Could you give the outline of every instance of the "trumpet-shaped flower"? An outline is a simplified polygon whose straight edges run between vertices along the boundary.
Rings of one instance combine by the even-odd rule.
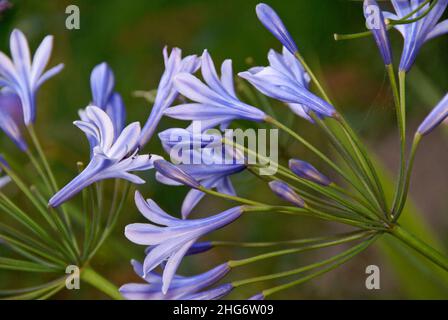
[[[190,176],[204,187],[208,189],[216,188],[219,192],[230,195],[235,196],[236,193],[231,181],[230,176],[245,170],[246,166],[242,157],[231,148],[227,148],[221,144],[221,136],[204,133],[194,133],[189,130],[176,128],[164,131],[158,134],[166,152],[169,153],[172,160],[178,163],[177,167]],[[183,219],[188,217],[188,216],[205,195],[201,190],[193,189],[188,192],[183,202],[181,211]],[[158,172],[155,176],[159,182],[169,185],[179,185],[181,184]]]
[[[231,60],[224,61],[221,68],[221,77],[218,76],[213,62],[208,52],[205,50],[201,59],[201,69],[204,83],[194,76],[187,73],[181,73],[176,76],[174,82],[176,89],[183,95],[194,102],[169,108],[165,111],[165,115],[177,119],[195,121],[201,121],[204,130],[220,125],[223,129],[233,120],[238,119],[242,119],[261,122],[266,118],[266,114],[258,109],[242,102],[237,98],[234,87],[232,67]]]
[[[11,180],[9,176],[1,176],[2,170],[1,166],[0,168],[0,189],[7,185]],[[0,155],[0,163],[4,166],[8,166],[8,165],[5,159]]]
[[[385,65],[390,65],[392,62],[392,54],[390,42],[385,23],[383,14],[376,0],[364,0],[364,6],[363,4],[364,14],[369,24],[371,18],[377,11],[379,14],[379,19],[373,19],[376,25],[368,25],[371,31],[379,50]]]
[[[263,3],[261,3],[256,6],[256,12],[259,19],[262,23],[282,44],[285,47],[293,54],[298,51],[297,46],[277,13],[269,6]]]
[[[146,123],[142,130],[139,145],[142,146],[146,144],[153,135],[162,117],[165,110],[172,105],[176,98],[178,97],[179,93],[174,83],[175,76],[180,73],[190,74],[194,73],[199,69],[201,61],[196,55],[192,55],[182,58],[182,51],[178,48],[173,48],[170,54],[168,56],[168,51],[165,46],[163,53],[165,64],[165,71],[163,74],[159,84],[154,105]]]
[[[289,167],[293,173],[302,178],[310,181],[314,182],[323,186],[327,186],[331,184],[331,180],[320,172],[315,167],[308,163],[304,161],[295,159],[291,159],[289,162]]]
[[[114,124],[106,112],[99,108],[94,106],[88,106],[85,111],[86,120],[82,121],[75,121],[74,124],[84,132],[94,147],[91,160],[87,167],[74,179],[51,198],[48,204],[52,207],[57,207],[71,198],[88,186],[98,181],[113,178],[120,179],[124,179],[136,184],[143,184],[145,181],[131,172],[136,171],[143,171],[153,168],[153,160],[150,155],[137,155],[138,147],[138,141],[140,134],[140,124],[136,122],[129,125],[123,129],[119,136],[115,136]]]
[[[281,181],[271,181],[269,184],[270,189],[280,198],[300,208],[302,208],[306,205],[303,199],[286,183]]]
[[[7,87],[17,94],[20,98],[23,111],[24,121],[26,125],[30,125],[35,121],[36,115],[36,95],[38,90],[43,83],[61,71],[64,64],[60,64],[44,72],[50,58],[53,44],[53,36],[46,36],[36,51],[32,60],[27,40],[23,33],[19,30],[15,29],[12,33],[10,39],[10,47],[12,60],[0,51],[0,86]]]
[[[444,34],[448,33],[448,20],[445,20],[439,23],[439,20],[442,16],[448,4],[448,0],[438,0],[437,2],[429,13],[420,19],[412,23],[395,25],[394,26],[402,35],[404,39],[404,48],[402,54],[400,65],[400,70],[406,72],[410,70],[416,59],[418,53],[421,48],[427,41]],[[424,3],[424,0],[392,0],[396,15],[385,11],[384,16],[387,19],[401,19],[417,9]],[[429,8],[429,3],[417,12],[409,17],[408,19],[415,19],[424,14]]]
[[[145,259],[143,267],[143,273],[145,277],[153,270],[167,260],[163,273],[163,280],[162,292],[167,293],[177,269],[186,253],[198,239],[207,234],[223,227],[229,224],[242,215],[242,207],[236,207],[215,215],[207,218],[192,220],[184,220],[172,217],[165,212],[152,200],[145,200],[138,191],[135,196],[135,201],[138,209],[149,221],[157,225],[140,223],[128,225],[125,230],[125,234],[128,239],[136,244],[145,245],[149,245],[153,247],[149,252]]]
[[[430,133],[448,117],[448,93],[430,113],[420,125],[417,131],[420,135],[426,135]]]
[[[269,51],[268,58],[270,66],[266,67],[254,67],[245,72],[239,73],[239,76],[247,80],[261,92],[270,97],[284,102],[290,104],[292,111],[310,121],[309,112],[311,111],[322,117],[331,117],[335,115],[335,108],[321,98],[310,92],[309,87],[310,78],[299,61],[284,47],[282,55],[272,50]]]
[[[9,90],[5,90],[0,91],[0,127],[11,140],[23,151],[27,151],[27,145],[23,136],[22,131],[24,125],[22,107],[20,99],[17,95]]]
[[[189,297],[198,293],[216,283],[226,276],[230,269],[227,263],[222,264],[204,273],[198,275],[186,277],[177,275],[174,276],[170,287],[166,294],[162,293],[163,280],[161,275],[155,272],[149,272],[144,277],[143,266],[144,265],[132,259],[131,263],[136,274],[148,283],[131,283],[123,285],[119,290],[124,297],[129,300],[180,300],[189,299]]]
[[[92,94],[92,104],[104,110],[110,117],[114,125],[115,131],[115,135],[118,136],[123,129],[125,124],[126,112],[124,104],[121,95],[114,91],[115,83],[114,73],[107,63],[101,63],[92,70],[90,81]],[[81,119],[85,116],[81,113]]]

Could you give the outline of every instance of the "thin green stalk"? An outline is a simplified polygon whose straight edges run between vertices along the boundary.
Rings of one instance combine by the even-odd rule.
[[[410,185],[410,181],[413,169],[414,162],[417,150],[422,137],[421,135],[417,133],[414,138],[410,155],[404,176],[404,180],[399,182],[399,189],[400,187],[399,194],[397,204],[396,213],[393,217],[394,222],[398,220],[405,206],[409,190]]]
[[[390,233],[401,241],[421,254],[446,271],[448,271],[448,257],[442,254],[400,226],[397,225],[391,229]]]
[[[258,255],[248,258],[237,260],[232,260],[227,263],[232,268],[243,266],[253,263],[272,258],[301,252],[317,249],[338,245],[349,242],[357,240],[362,239],[372,233],[370,232],[360,233],[346,237],[335,240],[332,240],[317,244],[314,244],[297,248],[275,251]]]
[[[86,267],[86,268],[82,270],[81,279],[85,281],[101,291],[106,294],[110,297],[116,300],[123,300],[123,298],[119,292],[117,287],[99,274],[94,270],[90,267]]]
[[[369,240],[362,243],[349,250],[349,253],[343,256],[335,263],[319,271],[298,279],[298,280],[282,285],[281,285],[268,289],[262,291],[263,296],[266,297],[283,290],[285,290],[308,281],[326,273],[335,269],[351,259],[369,247],[377,238],[376,235]]]
[[[52,192],[52,188],[51,184],[46,175],[44,171],[37,160],[29,149],[28,150],[27,148],[26,153],[34,167],[40,176],[45,185],[47,189],[47,192],[51,194]]]
[[[437,4],[438,0],[434,0],[425,12],[412,19],[407,19],[417,13],[427,5],[431,0],[426,0],[425,2],[420,5],[414,10],[400,19],[397,20],[393,19],[387,19],[387,24],[392,25],[400,25],[413,23],[418,21],[422,19],[427,15],[429,14],[436,4]]]
[[[401,194],[402,184],[404,183],[406,167],[406,97],[405,86],[406,73],[403,71],[399,71],[399,82],[400,102],[399,107],[397,110],[397,119],[399,127],[400,133],[400,169],[398,181],[396,188],[391,216],[395,216],[399,205],[399,201]]]
[[[282,272],[260,276],[256,277],[232,282],[233,287],[239,287],[245,285],[261,282],[273,280],[290,276],[302,273],[322,267],[333,263],[342,260],[347,257],[353,257],[353,252],[358,252],[359,245],[335,255],[331,258],[308,265],[290,270]]]

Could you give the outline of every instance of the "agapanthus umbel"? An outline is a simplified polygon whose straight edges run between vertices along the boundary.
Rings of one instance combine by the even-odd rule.
[[[153,135],[162,117],[165,110],[173,104],[179,93],[174,83],[174,79],[176,75],[181,73],[186,74],[191,74],[196,72],[200,68],[201,60],[196,55],[192,55],[182,58],[182,51],[178,48],[173,48],[170,54],[168,56],[168,50],[165,46],[163,53],[165,64],[165,70],[159,84],[155,101],[149,117],[142,130],[139,145],[142,146],[146,144]]]
[[[410,70],[416,59],[417,55],[421,48],[427,41],[444,34],[448,33],[448,20],[438,23],[443,14],[448,4],[448,0],[438,0],[430,12],[420,19],[414,22],[405,24],[398,24],[393,26],[402,34],[404,41],[404,48],[402,54],[400,65],[400,70],[406,72]],[[383,14],[386,19],[398,20],[403,18],[420,7],[424,2],[424,0],[392,0],[396,15],[385,11]],[[415,19],[424,14],[429,8],[430,4],[428,3],[407,19]]]
[[[30,125],[35,121],[36,115],[36,95],[38,90],[42,84],[62,70],[64,65],[60,64],[46,71],[45,70],[51,55],[53,40],[53,36],[46,36],[36,51],[32,60],[26,36],[19,30],[15,29],[11,34],[10,41],[10,47],[12,60],[0,51],[0,86],[7,87],[19,96],[22,106],[25,125]]]
[[[282,55],[272,50],[269,51],[268,58],[270,65],[266,67],[254,67],[245,72],[239,73],[239,76],[247,80],[263,94],[289,104],[292,111],[308,120],[312,120],[309,115],[311,111],[321,117],[331,117],[335,115],[335,108],[324,100],[312,93],[309,89],[310,78],[297,58],[284,48]]]
[[[114,178],[127,180],[135,184],[143,184],[145,181],[133,173],[135,171],[144,171],[153,168],[153,161],[150,155],[138,155],[138,143],[140,135],[140,124],[136,122],[129,125],[123,129],[119,136],[115,136],[115,129],[112,120],[104,110],[94,106],[88,106],[85,111],[85,121],[75,121],[74,124],[84,132],[88,138],[92,148],[91,159],[87,167],[75,178],[50,199],[49,204],[52,207],[57,207],[71,198],[88,186],[94,183],[102,180]]]
[[[201,184],[204,188],[211,189],[216,188],[219,192],[230,195],[235,196],[236,192],[229,177],[246,169],[244,158],[232,148],[227,148],[221,142],[221,136],[204,133],[195,133],[187,129],[174,128],[158,133],[165,150],[170,156],[172,161],[176,161],[178,167],[184,172],[188,174]],[[183,218],[187,218],[192,211],[205,195],[201,190],[193,189],[188,192],[183,202],[181,212]],[[157,172],[156,177],[159,182],[169,185],[183,185]]]
[[[119,290],[124,297],[129,300],[189,300],[191,296],[202,293],[202,291],[218,282],[227,275],[230,270],[230,268],[226,262],[208,271],[198,275],[192,276],[184,276],[176,275],[174,276],[169,289],[165,295],[162,291],[163,281],[161,274],[152,271],[144,275],[142,264],[132,259],[131,263],[136,274],[148,283],[131,283],[123,285]]]
[[[221,68],[221,77],[218,76],[213,62],[208,52],[205,50],[201,59],[201,72],[205,83],[200,80],[196,77],[187,73],[181,73],[176,76],[174,82],[176,89],[183,95],[194,102],[176,106],[169,108],[165,111],[165,115],[176,119],[194,121],[200,121],[204,130],[220,125],[222,129],[226,128],[232,120],[238,119],[242,119],[260,122],[265,120],[266,114],[262,111],[239,100],[236,95],[234,87],[233,74],[231,60],[224,61]]]
[[[143,267],[143,274],[144,276],[166,261],[163,273],[163,280],[162,292],[167,293],[174,276],[183,258],[194,243],[200,238],[231,223],[242,215],[242,207],[236,207],[210,217],[192,220],[184,220],[173,217],[169,215],[164,211],[151,199],[145,200],[139,192],[136,192],[135,201],[138,209],[152,224],[146,224],[138,223],[128,225],[125,230],[125,234],[128,239],[133,242],[141,245],[152,246],[145,259]]]
[[[7,88],[0,91],[0,127],[5,133],[22,151],[26,151],[28,147],[26,142],[23,136],[22,131],[24,126],[22,106],[19,96]]]

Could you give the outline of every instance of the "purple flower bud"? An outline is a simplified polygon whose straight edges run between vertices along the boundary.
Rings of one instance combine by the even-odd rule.
[[[374,25],[369,25],[369,29],[371,30],[376,43],[379,49],[384,62],[386,65],[390,65],[392,62],[392,58],[390,42],[386,28],[383,14],[380,8],[375,0],[364,0],[364,16],[369,23],[372,16],[376,13],[380,14],[378,17],[374,17],[374,21],[378,24]]]
[[[430,113],[420,125],[417,131],[420,135],[426,135],[433,131],[434,129],[448,117],[448,93]]]
[[[192,188],[197,189],[201,187],[200,183],[196,180],[193,177],[171,163],[165,160],[155,160],[154,163],[154,167],[159,173],[168,178]]]
[[[298,176],[302,178],[316,183],[325,186],[331,185],[331,180],[327,177],[318,171],[317,169],[307,162],[295,159],[291,159],[289,162],[289,168]]]
[[[259,19],[262,23],[293,55],[298,51],[297,47],[295,43],[282,21],[278,15],[271,7],[263,3],[261,3],[256,6],[256,12]]]
[[[249,298],[248,300],[264,300],[265,298],[264,294],[262,293],[258,293],[260,294],[257,294]]]
[[[230,284],[224,284],[222,285],[217,287],[206,291],[188,296],[186,296],[182,299],[189,300],[218,300],[229,294],[233,289],[233,286]]]
[[[302,208],[306,205],[303,199],[286,183],[281,181],[270,181],[269,185],[271,189],[277,196],[286,201],[291,203],[300,208]]]

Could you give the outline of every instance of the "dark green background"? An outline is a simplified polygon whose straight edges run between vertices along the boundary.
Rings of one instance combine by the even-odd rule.
[[[123,96],[127,107],[128,121],[145,121],[152,106],[131,94],[136,90],[150,90],[156,88],[163,69],[162,49],[165,45],[181,47],[186,54],[201,53],[206,47],[218,64],[225,58],[233,58],[235,71],[246,70],[248,60],[260,65],[266,64],[266,55],[269,48],[279,49],[280,45],[262,26],[256,17],[254,8],[258,1],[246,0],[206,1],[154,0],[40,1],[12,1],[14,8],[4,14],[0,21],[0,50],[8,53],[9,34],[13,28],[20,28],[27,36],[33,50],[47,33],[56,36],[52,64],[65,63],[64,71],[46,84],[39,93],[37,128],[61,183],[68,181],[75,173],[77,160],[88,160],[88,149],[83,136],[70,122],[77,119],[77,110],[86,106],[90,99],[89,77],[91,69],[100,62],[107,61],[115,72],[116,88]],[[395,137],[393,103],[382,63],[373,40],[368,38],[344,42],[334,42],[333,32],[350,33],[365,30],[360,1],[334,0],[282,0],[266,2],[274,6],[285,22],[303,54],[325,82],[336,102],[354,125],[379,152],[391,169],[395,167],[397,148]],[[344,267],[318,281],[278,294],[275,298],[395,298],[406,297],[388,266],[373,248]],[[448,87],[447,41],[445,37],[433,41],[422,50],[418,60],[418,67],[410,75],[411,90],[409,96],[409,111],[412,127],[422,118]],[[213,236],[217,239],[263,240],[296,238],[328,234],[341,229],[336,226],[280,216],[247,217]],[[128,262],[130,258],[143,258],[142,249],[124,238],[123,229],[126,224],[143,220],[130,200],[114,235],[93,261],[93,265],[117,285],[136,279]],[[161,186],[154,181],[153,172],[143,174],[149,183],[140,189],[149,197],[156,199],[162,207],[176,215],[186,189]],[[274,260],[240,270],[231,276],[241,279],[274,271],[285,270],[329,254],[332,251]],[[216,250],[202,257],[187,258],[182,268],[186,272],[197,272],[231,258],[246,257],[255,253],[247,250]],[[248,176],[244,175],[235,179],[240,195],[276,201],[262,184]],[[364,269],[369,264],[377,264],[384,268],[383,290],[377,292],[366,291],[364,284]],[[37,283],[41,279],[0,271],[1,287],[18,287]],[[65,29],[65,7],[71,3],[79,6],[81,14],[81,30]],[[446,202],[440,194],[435,198],[442,204],[432,211],[432,222],[442,230],[447,227]],[[58,298],[90,298],[103,296],[85,285],[80,292],[59,294]],[[296,130],[303,130],[312,140],[320,141],[317,131],[301,121],[296,121]],[[199,207],[206,214],[217,212],[226,205],[208,200]],[[2,135],[0,142],[1,152],[9,152],[21,157],[8,140]],[[234,294],[233,298],[245,298],[265,287],[253,286]],[[293,144],[286,144],[285,152],[306,158],[307,154]],[[395,32],[392,37],[396,59],[400,57],[401,39]],[[158,141],[154,138],[146,150],[152,153],[161,153]],[[425,167],[422,178],[426,172],[440,178],[440,173]],[[174,125],[173,121],[163,120],[161,129]],[[438,146],[440,136],[435,135],[429,142]],[[426,155],[438,164],[443,161],[430,155]],[[426,199],[419,204],[425,209]],[[326,150],[325,141],[320,145]]]

